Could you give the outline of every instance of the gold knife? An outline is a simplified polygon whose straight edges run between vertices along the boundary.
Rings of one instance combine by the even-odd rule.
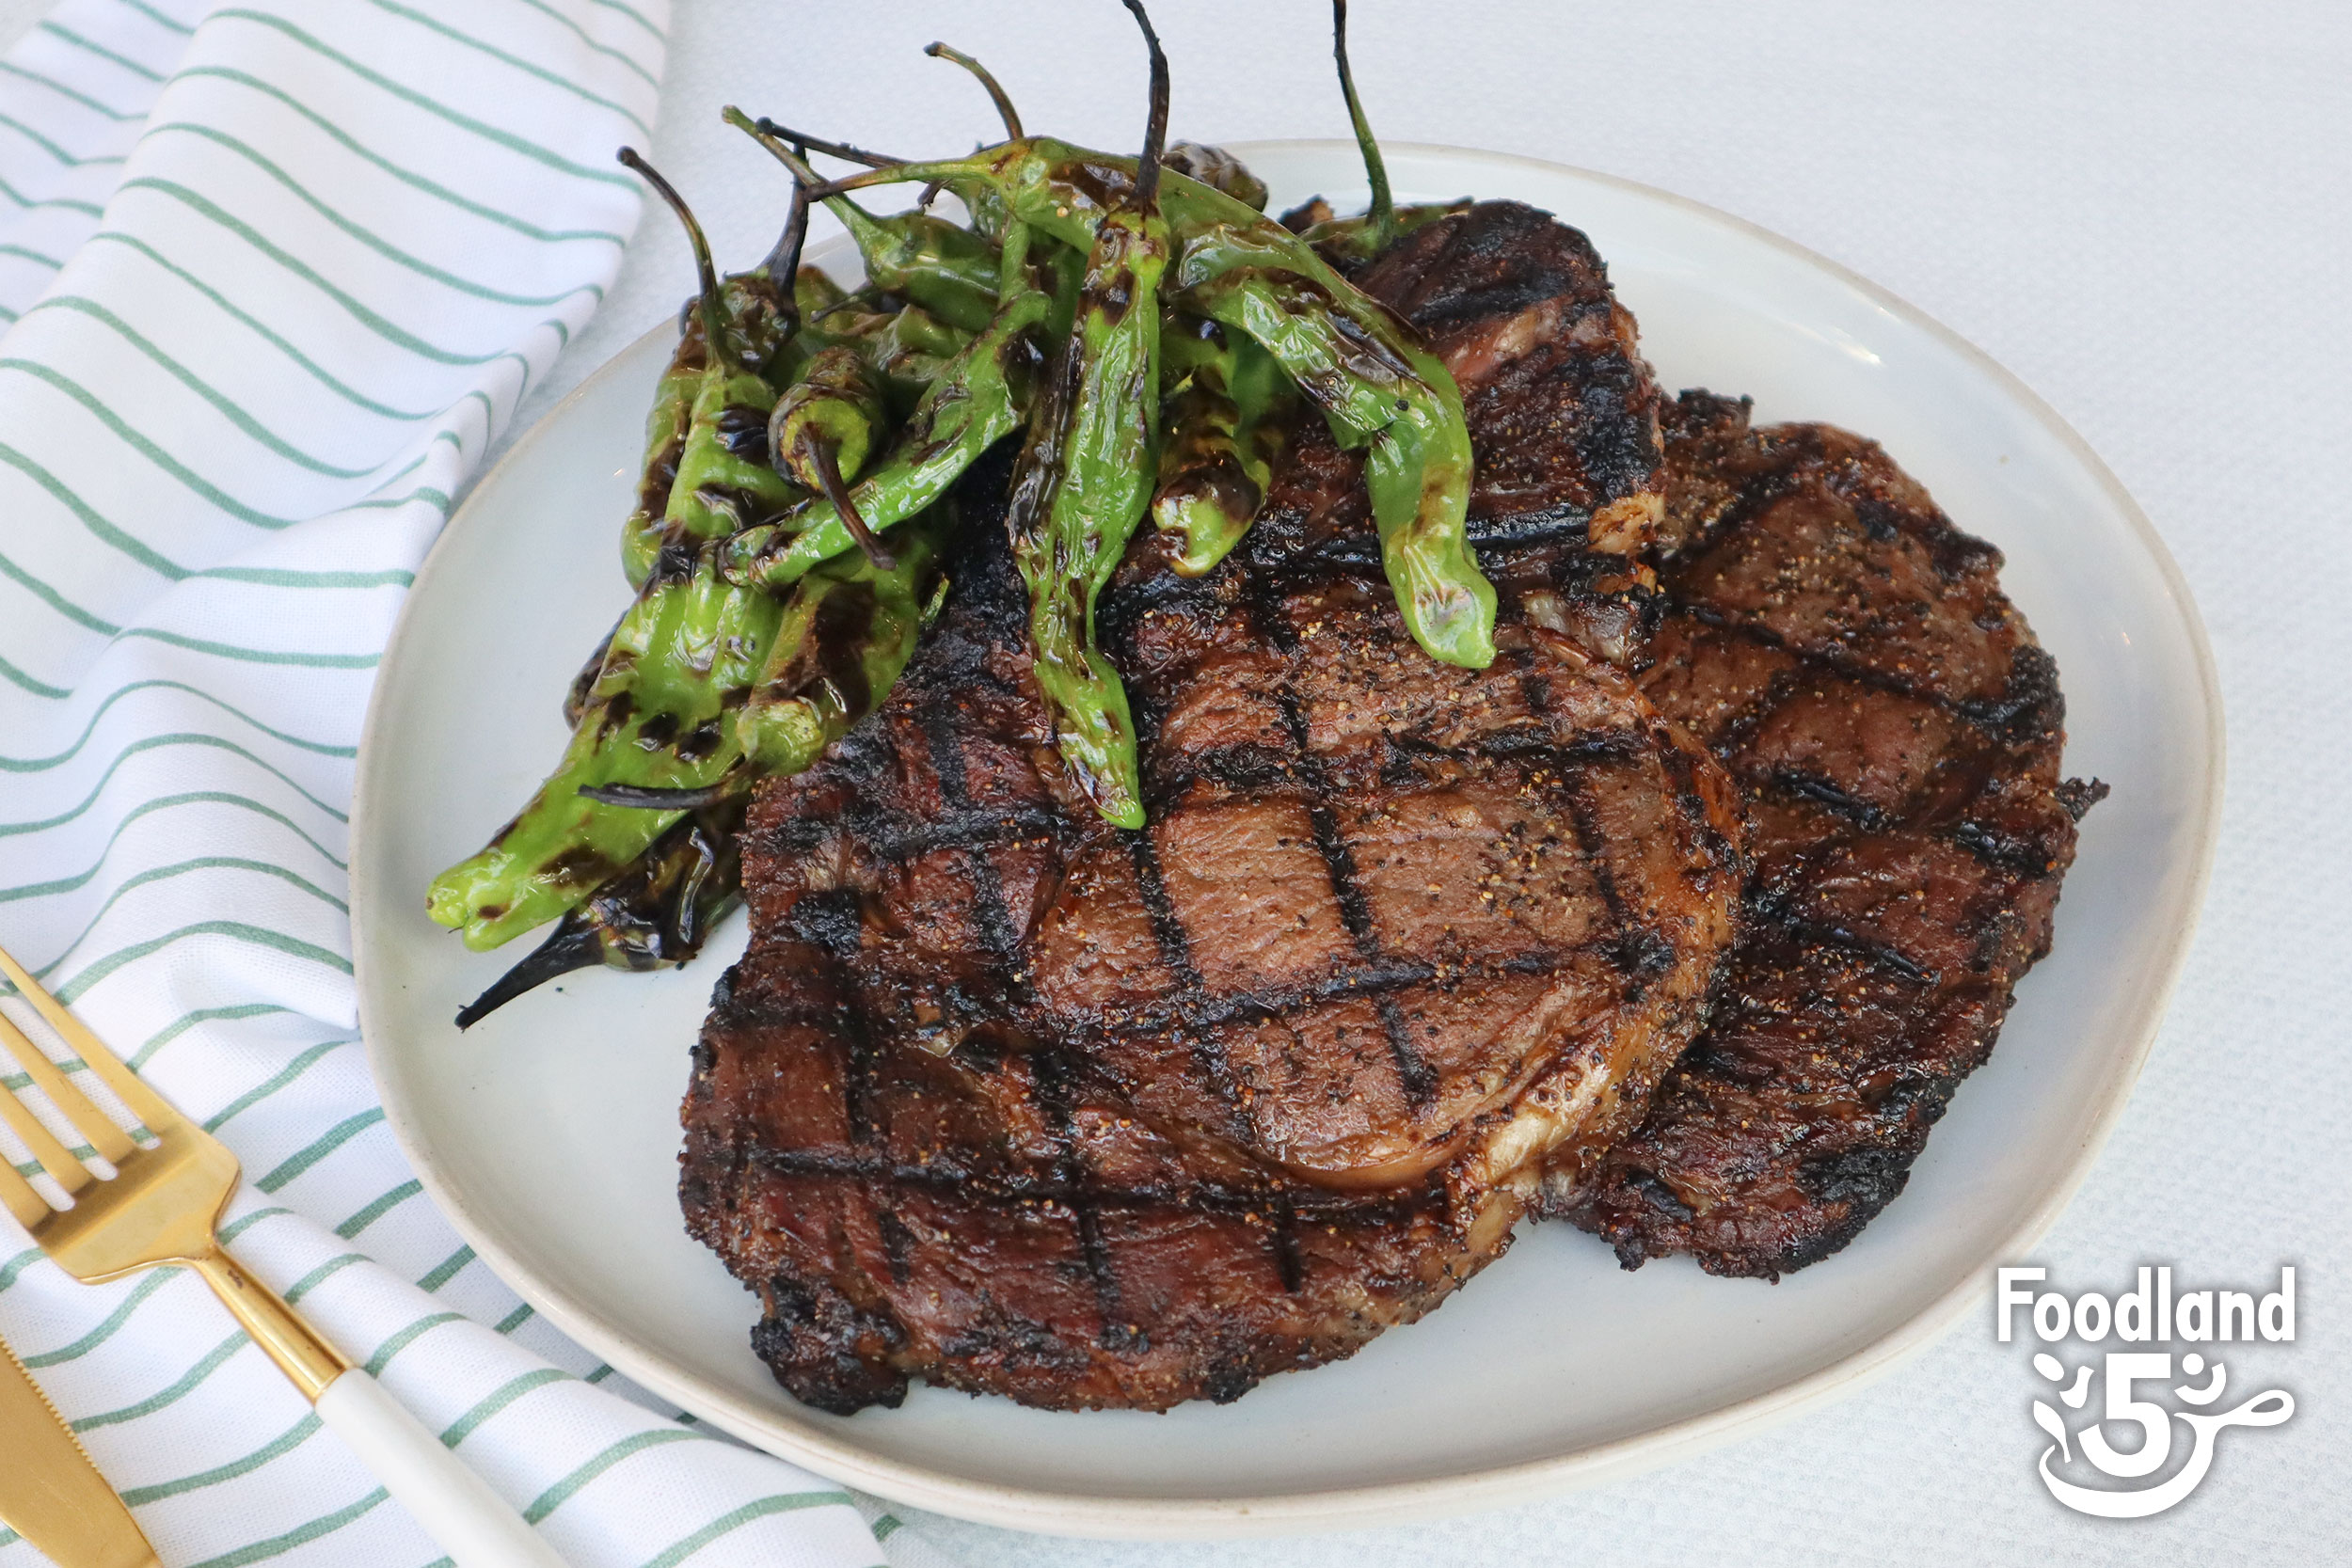
[[[125,1505],[92,1464],[76,1438],[5,1342],[0,1342],[0,1520],[61,1568],[159,1568],[158,1558]]]

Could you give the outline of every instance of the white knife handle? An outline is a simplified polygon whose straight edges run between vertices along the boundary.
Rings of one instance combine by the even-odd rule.
[[[509,1504],[373,1379],[356,1368],[336,1378],[316,1400],[315,1408],[324,1424],[341,1437],[460,1568],[566,1568],[563,1561]]]

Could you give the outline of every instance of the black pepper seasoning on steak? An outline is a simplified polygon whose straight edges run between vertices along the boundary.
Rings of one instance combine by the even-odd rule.
[[[1668,611],[1644,687],[1660,709],[1709,746],[1749,794],[1754,866],[1738,948],[1718,983],[1711,1022],[1661,1087],[1644,1124],[1590,1176],[1564,1166],[1548,1178],[1545,1206],[1612,1242],[1625,1266],[1682,1251],[1717,1275],[1774,1277],[1838,1251],[1897,1195],[1956,1088],[1989,1054],[2019,977],[2048,950],[2058,885],[2074,854],[2077,820],[2106,786],[2060,780],[2064,708],[2052,662],[1998,587],[1999,552],[1957,529],[1874,443],[1821,424],[1748,428],[1748,404],[1689,391],[1668,419],[1668,517],[1661,543]]]
[[[763,785],[742,842],[754,944],[716,994],[686,1101],[681,1198],[689,1225],[762,1300],[754,1346],[795,1396],[834,1412],[899,1401],[910,1378],[1062,1408],[1235,1399],[1268,1373],[1332,1359],[1428,1309],[1505,1247],[1548,1153],[1588,1161],[1629,1129],[1694,1028],[1742,880],[1734,791],[1711,760],[1656,715],[1632,680],[1653,611],[1636,553],[1662,513],[1654,388],[1584,237],[1517,204],[1486,204],[1420,232],[1361,275],[1445,356],[1463,388],[1478,460],[1472,534],[1504,603],[1494,667],[1468,672],[1429,660],[1407,639],[1377,564],[1356,457],[1311,424],[1293,444],[1252,536],[1207,578],[1177,578],[1141,540],[1104,600],[1103,627],[1136,710],[1151,827],[1128,833],[1104,825],[1061,778],[1025,667],[1022,596],[1002,539],[1002,467],[965,483],[949,603],[887,705],[809,773]]]

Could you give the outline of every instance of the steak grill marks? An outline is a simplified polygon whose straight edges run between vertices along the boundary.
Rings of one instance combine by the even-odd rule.
[[[1626,1266],[1680,1250],[1714,1273],[1772,1277],[1837,1251],[1893,1198],[1959,1082],[1990,1053],[2018,976],[2046,951],[2058,884],[2074,852],[2075,820],[2106,786],[2058,782],[2063,710],[2053,664],[1997,588],[1998,552],[1959,531],[1874,445],[1823,426],[1748,427],[1745,404],[1686,392],[1669,424],[1668,623],[1647,688],[1666,714],[1692,727],[1753,795],[1756,870],[1743,905],[1743,938],[1717,988],[1714,1020],[1659,1089],[1647,1117],[1586,1182],[1555,1176],[1544,1204],[1612,1241]]]
[[[1279,682],[1273,693],[1292,752],[1289,768],[1303,782],[1315,847],[1323,861],[1343,920],[1362,961],[1376,971],[1382,960],[1369,901],[1359,880],[1352,852],[1342,836],[1333,808],[1335,794],[1328,774],[1310,745],[1309,729],[1293,685]],[[1393,997],[1384,990],[1375,1002],[1406,1101],[1416,1110],[1426,1108],[1436,1096],[1437,1076],[1410,1040],[1404,1018]],[[1252,630],[1285,657],[1295,660],[1300,651],[1296,633],[1272,599],[1263,578],[1252,579],[1248,594]]]
[[[1136,1336],[1120,1314],[1119,1289],[1102,1236],[1096,1202],[1072,1128],[1068,1066],[1058,1050],[1049,1047],[1035,1053],[1026,1084],[1030,1101],[1044,1114],[1057,1140],[1053,1159],[1061,1188],[1056,1200],[1071,1210],[1099,1312],[1101,1340],[1107,1349],[1124,1350]],[[996,868],[989,854],[990,839],[980,838],[965,846],[965,859],[975,894],[974,906],[982,941],[1025,1010],[1034,1006],[1022,962],[1019,932],[1013,925]],[[973,812],[974,805],[961,738],[948,707],[936,707],[927,717],[923,727],[934,774],[950,811],[960,816]]]

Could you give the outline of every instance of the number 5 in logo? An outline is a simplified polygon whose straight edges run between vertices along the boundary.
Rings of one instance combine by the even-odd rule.
[[[2102,1473],[2119,1479],[2132,1479],[2160,1470],[2169,1454],[2171,1444],[2169,1414],[2161,1404],[2131,1398],[2135,1380],[2169,1380],[2172,1375],[2172,1357],[2168,1354],[2122,1353],[2106,1354],[2104,1421],[2135,1424],[2142,1430],[2141,1441],[2132,1452],[2119,1452],[2108,1444],[2102,1424],[2094,1424],[2081,1433],[2080,1444],[2086,1459]]]

